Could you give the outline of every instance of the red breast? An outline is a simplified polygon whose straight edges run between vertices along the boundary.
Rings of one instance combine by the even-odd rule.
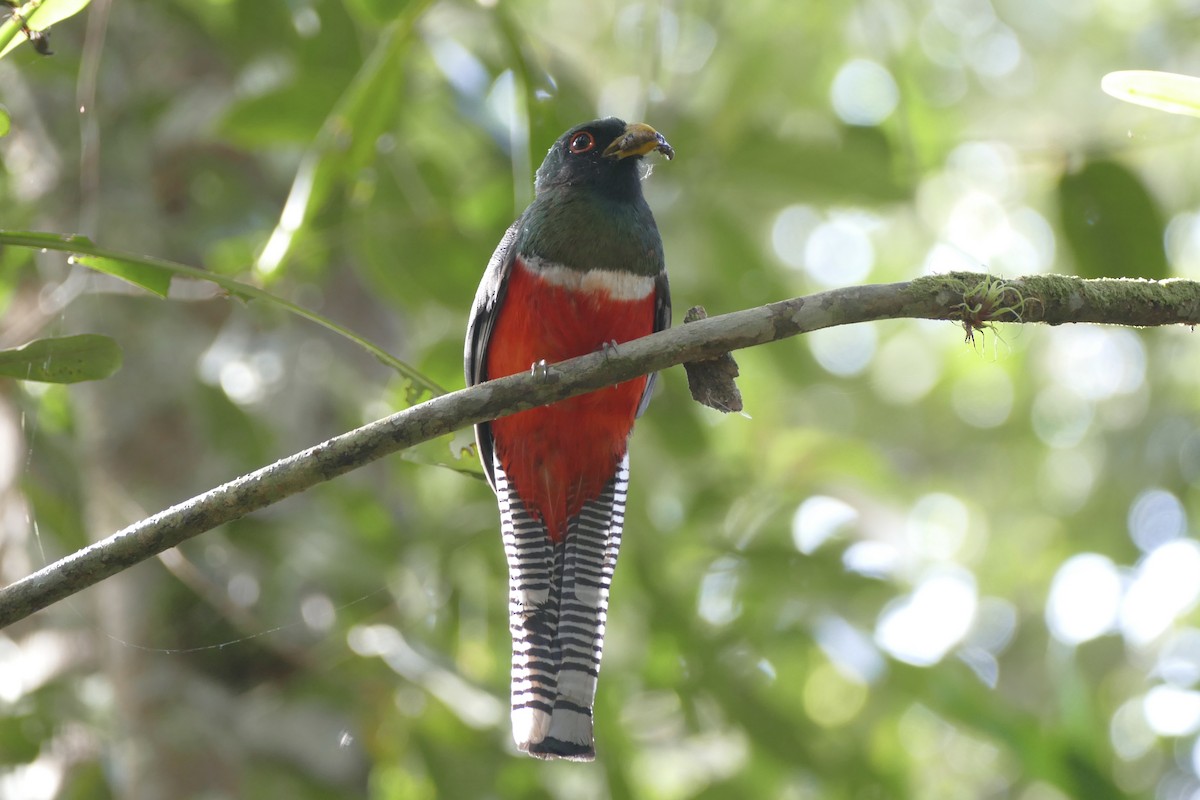
[[[554,540],[562,539],[568,519],[578,513],[584,502],[598,495],[615,471],[618,461],[624,454],[647,378],[643,377],[619,385],[493,421],[492,426],[496,452],[510,482],[530,512],[540,517]],[[629,300],[628,281],[622,273],[588,274],[587,280],[561,267],[538,264],[535,272],[518,257],[512,268],[490,342],[486,365],[487,377],[496,378],[528,370],[541,359],[551,363],[597,351],[609,342],[624,342],[653,332],[655,299],[651,280],[645,297]],[[620,284],[620,292],[604,288]]]

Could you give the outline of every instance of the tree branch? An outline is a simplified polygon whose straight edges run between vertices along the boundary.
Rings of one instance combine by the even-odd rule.
[[[1005,281],[981,274],[955,273],[900,283],[838,289],[697,321],[620,345],[616,352],[602,351],[553,365],[543,374],[523,373],[444,395],[329,440],[159,512],[0,590],[0,629],[66,597],[202,533],[392,453],[470,425],[570,397],[683,363],[710,360],[730,351],[771,342],[826,327],[891,318],[945,319],[961,323],[969,336],[993,322],[1098,323],[1133,326],[1200,325],[1200,283],[1182,280],[1154,281],[1035,276]]]

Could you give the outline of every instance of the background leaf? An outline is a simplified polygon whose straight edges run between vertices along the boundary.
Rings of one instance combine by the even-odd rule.
[[[17,348],[0,350],[0,375],[25,380],[55,383],[73,383],[107,378],[118,371],[123,360],[120,346],[110,337],[94,334],[82,334],[72,336],[37,339]]]
[[[1126,168],[1112,161],[1090,161],[1079,171],[1064,173],[1058,187],[1061,220],[1066,242],[1070,248],[1080,275],[1087,277],[1139,277],[1157,279],[1167,277],[1168,271],[1162,237],[1164,221],[1153,198],[1140,180]]]
[[[1108,94],[1128,102],[1171,113],[1200,116],[1200,78],[1173,73],[1144,70],[1131,70],[1108,73],[1102,79],[1102,87]]]

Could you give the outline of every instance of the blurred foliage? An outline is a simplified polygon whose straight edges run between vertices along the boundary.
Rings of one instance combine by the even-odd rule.
[[[691,402],[682,370],[670,370],[632,438],[632,490],[596,712],[600,760],[591,765],[541,763],[515,755],[508,732],[506,578],[493,497],[461,454],[469,433],[370,467],[218,530],[0,633],[0,797],[597,798],[838,797],[1188,798],[1198,793],[1200,543],[1200,358],[1192,331],[1002,326],[966,346],[956,325],[902,321],[830,331],[738,354],[747,415],[724,416]],[[462,334],[475,285],[498,238],[531,197],[531,172],[560,131],[601,113],[648,121],[668,136],[679,158],[656,165],[645,189],[663,233],[677,310],[702,303],[711,315],[842,284],[894,281],[948,269],[1200,278],[1196,121],[1119,103],[1099,91],[1100,76],[1121,65],[1194,72],[1196,9],[1164,0],[1043,4],[1030,0],[574,4],[553,0],[170,0],[94,3],[53,27],[53,58],[19,46],[0,62],[0,228],[87,236],[100,247],[198,266],[316,312],[384,348],[441,387],[461,387]],[[414,401],[413,384],[350,341],[278,307],[177,280],[166,300],[33,247],[0,247],[0,348],[82,333],[111,337],[125,354],[115,377],[70,387],[0,379],[0,578],[7,582],[177,501]]]

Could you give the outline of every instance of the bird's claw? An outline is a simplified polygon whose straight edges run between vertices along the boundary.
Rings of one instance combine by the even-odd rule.
[[[610,339],[602,343],[601,347],[599,349],[604,355],[606,358],[618,355],[618,343],[614,340]]]
[[[550,368],[545,358],[531,364],[531,373],[540,380],[545,380],[549,378],[550,374]]]

